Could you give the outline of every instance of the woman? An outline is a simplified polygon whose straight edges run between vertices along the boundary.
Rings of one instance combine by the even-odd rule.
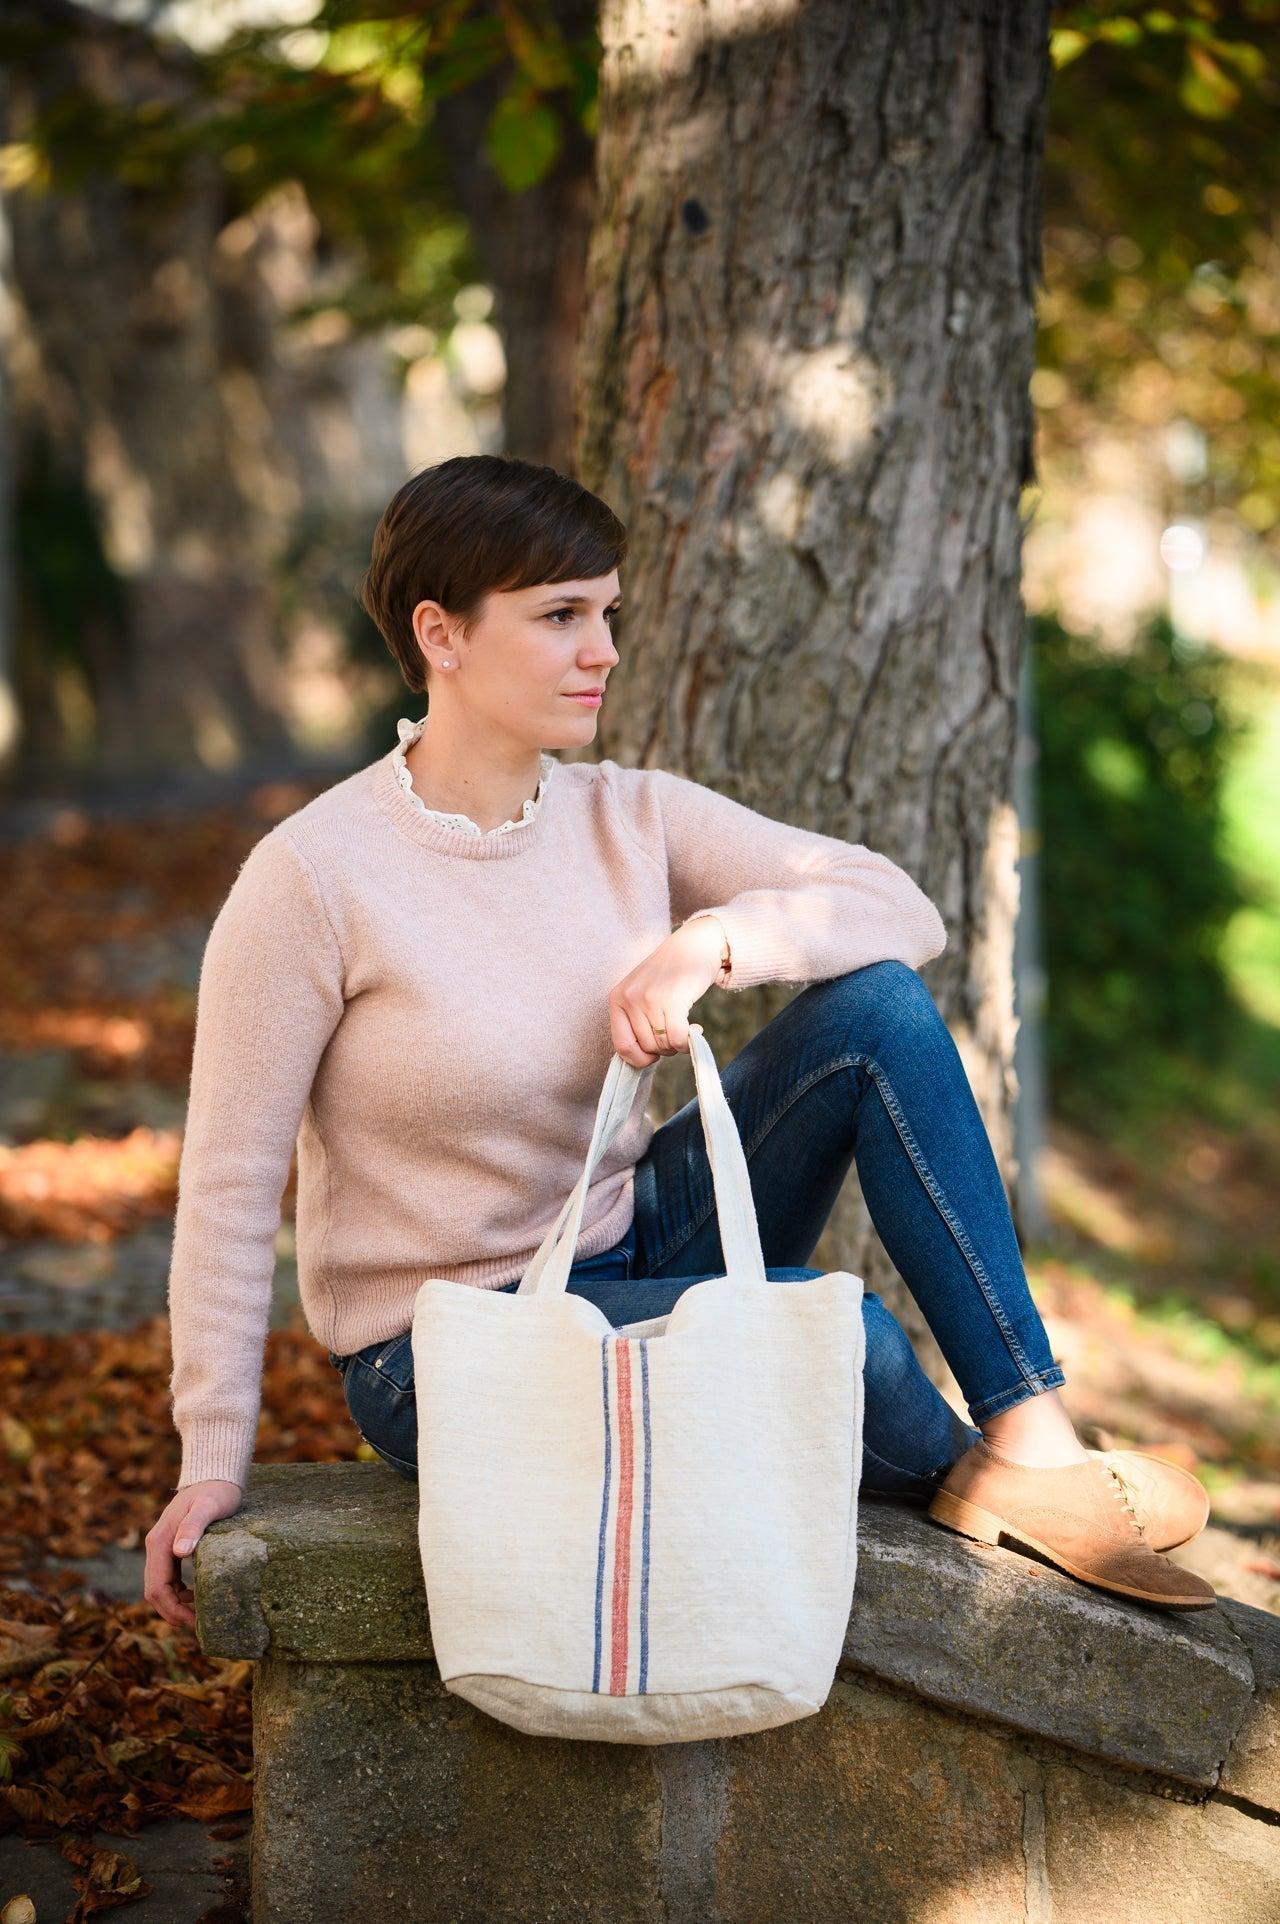
[[[611,632],[627,535],[605,503],[552,469],[481,455],[449,460],[407,481],[380,521],[363,595],[412,691],[431,691],[428,717],[399,723],[399,746],[278,824],[249,854],[215,922],[204,957],[170,1280],[174,1418],[184,1446],[178,1490],[147,1537],[146,1598],[172,1623],[195,1621],[179,1566],[210,1522],[237,1510],[253,1455],[280,1200],[297,1140],[299,1286],[309,1326],[341,1373],[352,1417],[380,1457],[405,1476],[417,1475],[411,1321],[423,1276],[512,1291],[581,1170],[612,1052],[643,1069],[688,1048],[688,1010],[711,985],[808,984],[726,1067],[722,1081],[744,1143],[769,1277],[801,1278],[853,1158],[881,1239],[920,1305],[965,1393],[977,1431],[962,1425],[920,1371],[900,1326],[868,1295],[864,1488],[923,1499],[952,1528],[1030,1548],[1087,1582],[1173,1609],[1211,1604],[1214,1592],[1158,1554],[1202,1527],[1208,1507],[1198,1483],[1152,1458],[1101,1459],[1081,1447],[1058,1393],[1063,1380],[1030,1297],[1000,1179],[958,1055],[917,970],[946,942],[938,912],[900,868],[865,848],[779,823],[668,771],[557,761],[549,751],[587,745],[617,651]],[[723,1271],[718,1226],[696,1101],[653,1132],[644,1078],[625,1127],[594,1172],[569,1284],[618,1324],[665,1312],[690,1283]]]

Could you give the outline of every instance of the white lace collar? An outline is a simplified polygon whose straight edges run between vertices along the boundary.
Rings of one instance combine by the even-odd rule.
[[[511,820],[485,832],[470,818],[463,814],[446,812],[428,808],[414,789],[405,758],[407,749],[420,738],[426,716],[416,721],[403,717],[397,720],[398,745],[392,757],[395,776],[402,790],[418,809],[444,826],[478,836],[499,834],[522,826],[533,819],[544,792],[551,771],[557,764],[555,757],[545,750],[541,755],[541,775],[534,797],[525,800],[520,818]]]

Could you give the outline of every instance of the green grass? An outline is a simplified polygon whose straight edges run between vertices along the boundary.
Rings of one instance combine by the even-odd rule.
[[[1227,769],[1223,792],[1225,850],[1233,865],[1246,881],[1255,904],[1236,913],[1227,929],[1224,959],[1233,990],[1244,1009],[1256,1020],[1280,1030],[1280,671],[1242,663],[1234,677],[1233,706],[1247,730]]]

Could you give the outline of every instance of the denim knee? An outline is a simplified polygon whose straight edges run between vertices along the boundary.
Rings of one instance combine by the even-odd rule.
[[[898,960],[886,960],[853,970],[814,987],[827,991],[847,1013],[857,1052],[881,1057],[903,1043],[918,1046],[946,1034],[945,1024],[928,987],[916,971]]]

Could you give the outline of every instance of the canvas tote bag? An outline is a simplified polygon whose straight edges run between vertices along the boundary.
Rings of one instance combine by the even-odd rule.
[[[826,1699],[843,1646],[856,1570],[856,1502],[861,1460],[863,1332],[860,1279],[841,1271],[792,1283],[767,1281],[745,1158],[709,1043],[694,1023],[690,1045],[727,1273],[688,1287],[668,1316],[615,1329],[597,1307],[566,1290],[591,1173],[630,1113],[641,1072],[615,1054],[604,1083],[583,1176],[511,1295],[429,1278],[416,1293],[412,1336],[419,1430],[419,1540],[435,1654],[447,1689],[529,1734],[657,1744],[758,1731],[815,1713]]]

